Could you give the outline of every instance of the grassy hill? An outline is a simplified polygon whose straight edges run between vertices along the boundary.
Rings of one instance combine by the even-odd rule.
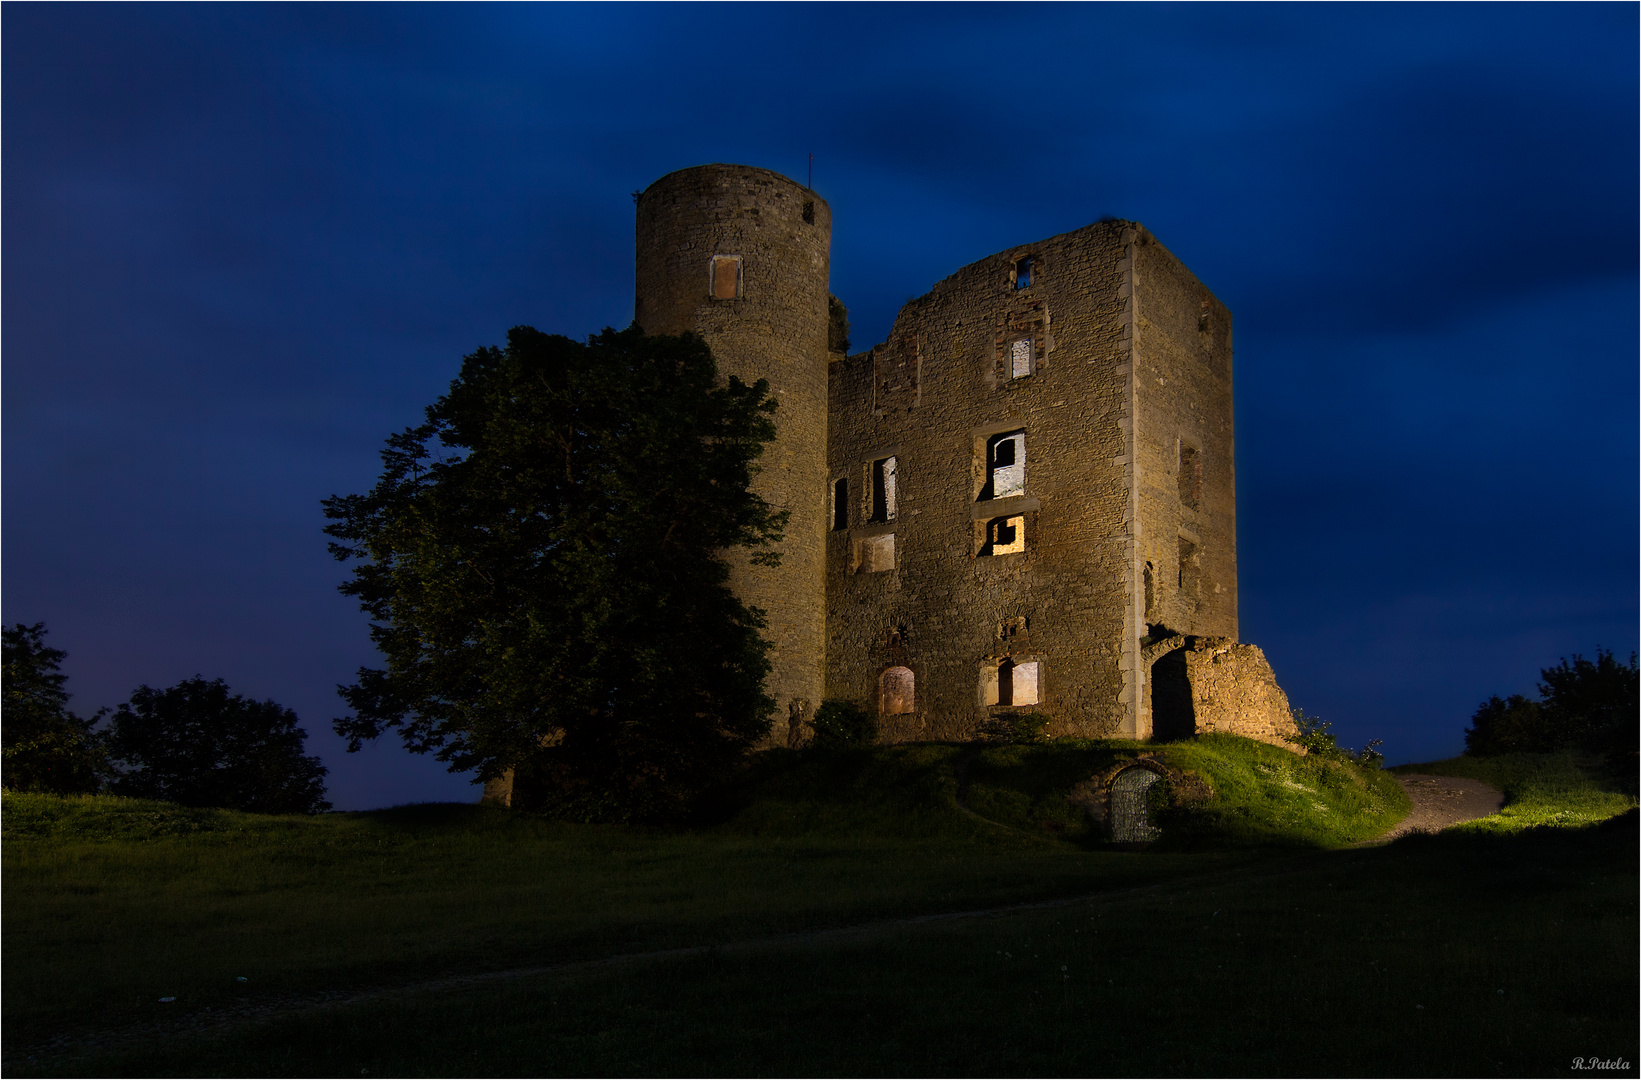
[[[4,802],[5,1068],[14,1075],[701,1074],[1128,1072],[1544,1072],[1604,1039],[1633,1062],[1635,814],[1598,828],[1419,837],[1372,849],[1339,847],[1390,827],[1406,810],[1391,776],[1224,737],[1161,746],[1111,742],[1009,747],[923,745],[765,756],[708,820],[686,830],[570,825],[487,807],[439,805],[309,818],[248,815],[110,798],[63,799],[7,793]],[[1164,841],[1145,851],[1111,849],[1064,798],[1073,782],[1144,752],[1203,779],[1215,797],[1169,810]],[[426,980],[534,968],[534,974],[431,986]],[[1003,909],[988,918],[927,918],[972,909]]]

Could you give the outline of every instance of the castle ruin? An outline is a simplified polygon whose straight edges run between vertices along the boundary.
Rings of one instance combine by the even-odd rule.
[[[779,704],[771,744],[801,745],[815,706],[840,698],[876,709],[884,741],[972,739],[999,713],[1043,712],[1051,735],[1150,739],[1225,730],[1286,746],[1293,720],[1262,653],[1238,640],[1231,313],[1141,225],[1113,219],[997,253],[962,268],[901,308],[886,342],[849,356],[829,288],[830,207],[811,190],[766,169],[719,164],[681,170],[659,179],[637,197],[636,322],[649,334],[696,332],[710,344],[723,374],[768,381],[779,403],[776,440],[767,451],[754,487],[791,516],[778,568],[733,563],[736,592],[767,613],[774,668],[766,687]]]

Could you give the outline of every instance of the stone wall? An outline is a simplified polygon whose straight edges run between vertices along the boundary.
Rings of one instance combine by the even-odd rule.
[[[1224,733],[1255,739],[1293,751],[1303,753],[1292,741],[1298,734],[1289,703],[1262,651],[1257,646],[1236,642],[1228,638],[1175,635],[1146,646],[1141,653],[1151,673],[1152,707],[1156,738],[1181,738],[1210,733]]]
[[[1132,563],[1127,482],[1122,460],[1126,448],[1128,340],[1122,262],[1127,223],[1105,223],[998,253],[963,268],[904,306],[884,344],[832,364],[829,429],[829,482],[846,488],[846,513],[827,539],[827,695],[881,708],[883,674],[891,667],[910,668],[916,688],[911,710],[881,717],[885,740],[969,739],[993,713],[1042,711],[1051,717],[1050,735],[1118,734],[1124,726],[1122,656]],[[895,506],[880,507],[876,464],[894,459]],[[1009,466],[994,468],[987,455],[1018,431]],[[1036,688],[1036,702],[1000,700],[1018,690],[1022,698]],[[1028,258],[1029,285],[1017,276]]]
[[[1135,477],[1139,525],[1137,546],[1142,598],[1141,635],[1162,628],[1184,634],[1238,637],[1231,334],[1230,313],[1150,234],[1139,228],[1132,244],[1136,317],[1134,357]],[[1152,720],[1145,708],[1153,695],[1141,691],[1140,735],[1151,734]]]

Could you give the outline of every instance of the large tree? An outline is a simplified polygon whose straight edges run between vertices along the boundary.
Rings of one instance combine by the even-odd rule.
[[[370,493],[325,500],[333,555],[357,562],[342,592],[359,598],[386,666],[365,669],[340,693],[355,712],[335,724],[352,748],[395,728],[411,751],[434,753],[455,771],[474,769],[486,780],[516,769],[516,797],[582,817],[612,819],[674,815],[768,732],[773,703],[761,685],[769,668],[760,615],[730,592],[725,551],[747,549],[755,562],[774,563],[784,517],[748,488],[765,443],[774,437],[767,384],[719,383],[711,351],[698,336],[646,337],[638,329],[606,330],[582,343],[519,326],[504,346],[469,354],[448,392],[426,410],[426,423],[388,439],[381,478]]]
[[[111,787],[118,794],[204,807],[221,807],[261,813],[315,813],[328,809],[323,779],[327,771],[318,758],[303,754],[306,734],[294,713],[271,700],[258,702],[232,693],[224,681],[195,677],[163,690],[141,685],[115,713],[108,734],[109,748],[119,768]]]
[[[0,675],[3,692],[3,786],[11,789],[70,794],[94,792],[101,787],[106,769],[106,756],[102,739],[94,727],[102,713],[85,720],[67,709],[66,677],[59,668],[67,653],[44,644],[45,624],[19,624],[3,629],[3,670]]]

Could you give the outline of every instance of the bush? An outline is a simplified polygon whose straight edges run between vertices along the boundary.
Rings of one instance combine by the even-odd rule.
[[[326,770],[318,758],[303,755],[306,735],[294,713],[272,701],[255,702],[233,694],[222,680],[207,681],[197,676],[163,691],[141,685],[115,714],[108,738],[109,748],[121,767],[111,787],[119,795],[173,802],[192,807],[218,807],[262,813],[315,813],[331,807],[323,798]]]
[[[829,700],[824,702],[816,712],[812,725],[814,733],[813,745],[822,748],[841,748],[875,744],[878,732],[876,718],[870,711],[850,702],[838,700]]]
[[[1384,743],[1379,739],[1368,740],[1360,754],[1347,747],[1338,746],[1336,737],[1332,732],[1332,723],[1314,715],[1306,714],[1300,707],[1291,707],[1291,713],[1299,733],[1298,737],[1289,741],[1302,748],[1308,753],[1338,760],[1349,761],[1363,768],[1380,768],[1385,758],[1378,748]]]

